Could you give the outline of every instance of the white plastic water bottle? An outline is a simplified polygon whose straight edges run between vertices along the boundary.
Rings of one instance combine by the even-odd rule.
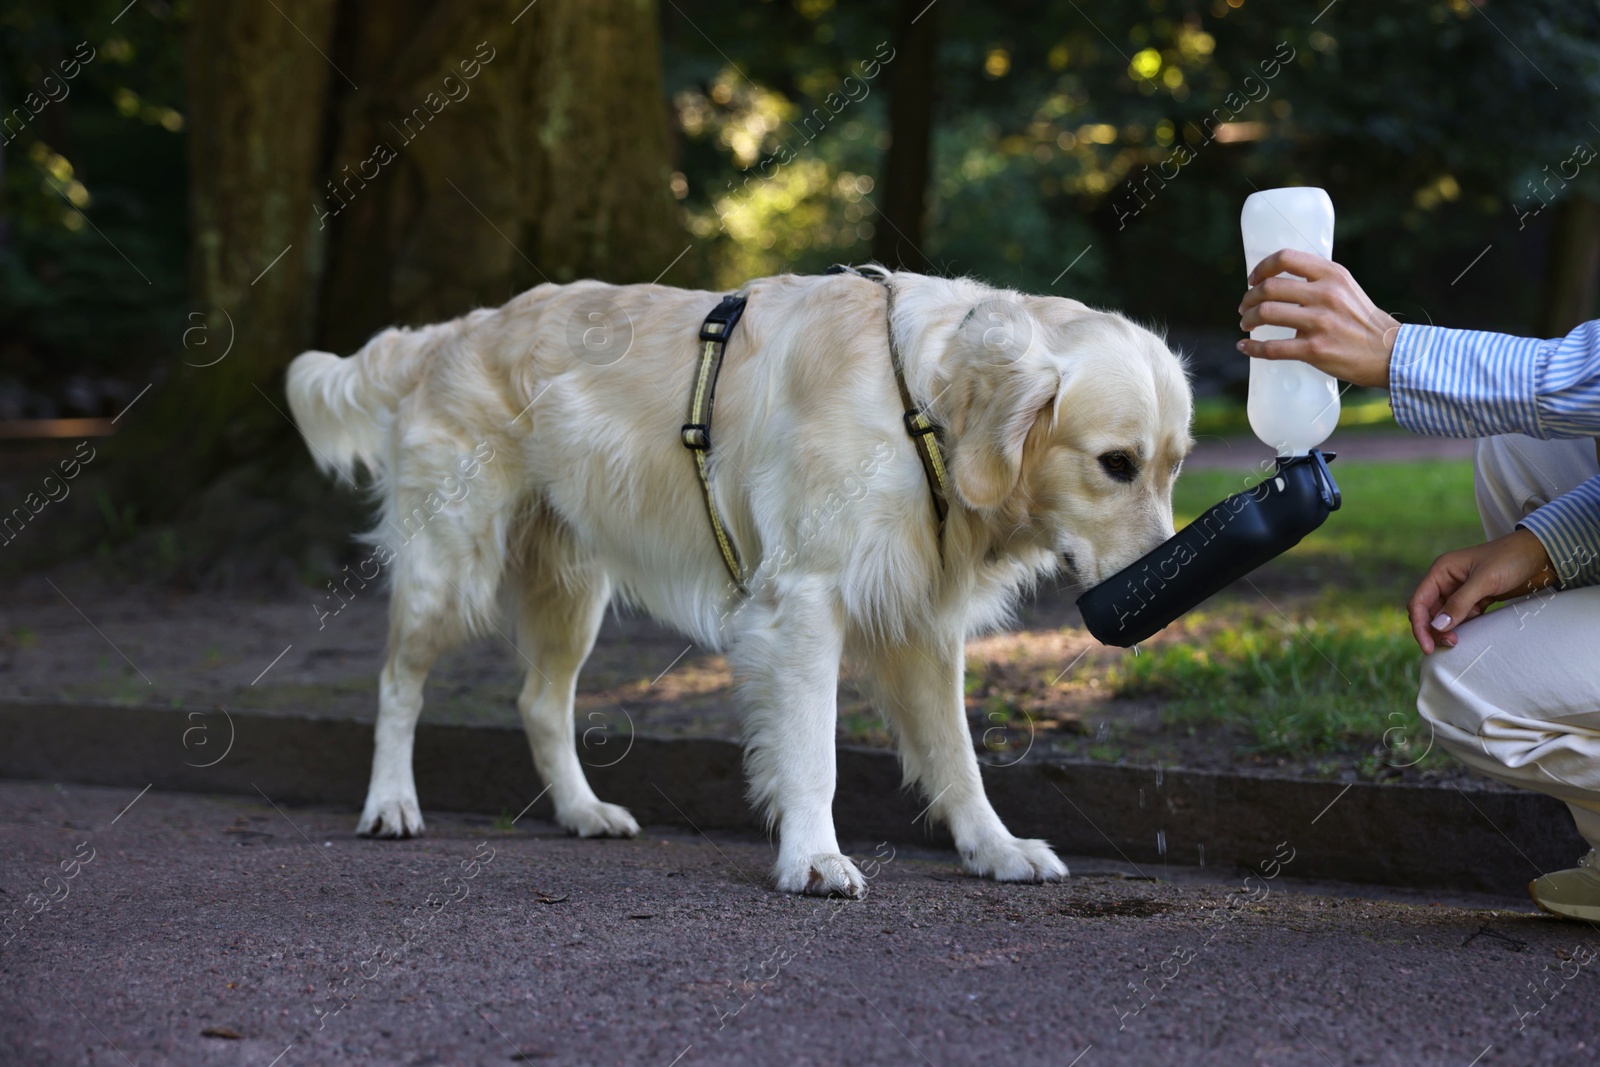
[[[1283,456],[1304,455],[1327,439],[1339,422],[1340,404],[1337,380],[1309,364],[1295,360],[1251,359],[1247,412],[1250,425],[1259,438]],[[1246,199],[1240,219],[1248,274],[1266,256],[1283,249],[1293,249],[1331,260],[1335,210],[1325,190],[1312,187],[1287,187],[1256,192]],[[1261,341],[1294,338],[1296,330],[1264,324],[1251,331],[1250,338]]]

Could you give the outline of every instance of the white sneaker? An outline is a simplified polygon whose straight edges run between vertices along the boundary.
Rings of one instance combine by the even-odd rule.
[[[1579,860],[1579,867],[1549,873],[1530,882],[1529,891],[1534,902],[1543,910],[1559,917],[1577,920],[1600,921],[1600,853],[1593,850]]]

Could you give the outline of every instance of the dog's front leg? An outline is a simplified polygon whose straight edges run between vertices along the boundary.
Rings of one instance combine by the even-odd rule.
[[[1066,877],[1068,870],[1045,841],[1017,838],[1009,832],[986,797],[965,710],[963,689],[964,651],[959,635],[952,633],[922,639],[912,636],[904,643],[878,651],[869,658],[869,678],[880,706],[896,728],[901,759],[909,777],[916,779],[929,803],[930,816],[947,822],[967,872],[1004,881],[1036,882]]]
[[[866,879],[840,851],[831,814],[836,781],[836,693],[842,647],[843,617],[834,592],[821,582],[793,581],[783,583],[771,602],[746,604],[730,653],[745,706],[746,763],[752,800],[779,830],[779,856],[772,876],[778,889],[789,892],[859,898],[866,894]]]

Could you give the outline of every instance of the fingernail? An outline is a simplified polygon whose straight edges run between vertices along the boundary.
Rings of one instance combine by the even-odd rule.
[[[1453,621],[1447,613],[1440,613],[1433,618],[1430,624],[1432,628],[1438,631],[1443,631],[1448,629]]]
[[[1243,340],[1241,340],[1236,343],[1236,349],[1240,351],[1244,351],[1246,342]]]

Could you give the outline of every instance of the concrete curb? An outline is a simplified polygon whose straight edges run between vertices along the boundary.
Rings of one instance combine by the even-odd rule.
[[[1570,866],[1585,848],[1563,803],[1539,794],[1407,785],[1342,784],[1277,777],[1106,765],[1092,762],[1031,760],[983,771],[989,796],[1013,833],[1050,840],[1062,853],[1120,858],[1150,874],[1165,863],[1249,868],[1268,862],[1286,841],[1295,853],[1287,872],[1297,877],[1516,894],[1541,871]],[[175,709],[0,704],[0,777],[210,793],[264,794],[274,801],[345,805],[356,811],[363,800],[371,756],[371,723]],[[705,829],[750,829],[758,825],[746,801],[739,744],[715,739],[639,738],[613,738],[586,761],[590,780],[602,798],[628,806],[642,824],[669,823]],[[422,724],[416,742],[416,775],[424,809],[516,814],[541,791],[520,729]],[[929,832],[919,798],[901,788],[898,761],[889,751],[847,747],[839,751],[835,814],[841,838],[910,842],[949,841],[942,827]],[[550,801],[540,798],[529,814],[548,818]]]

